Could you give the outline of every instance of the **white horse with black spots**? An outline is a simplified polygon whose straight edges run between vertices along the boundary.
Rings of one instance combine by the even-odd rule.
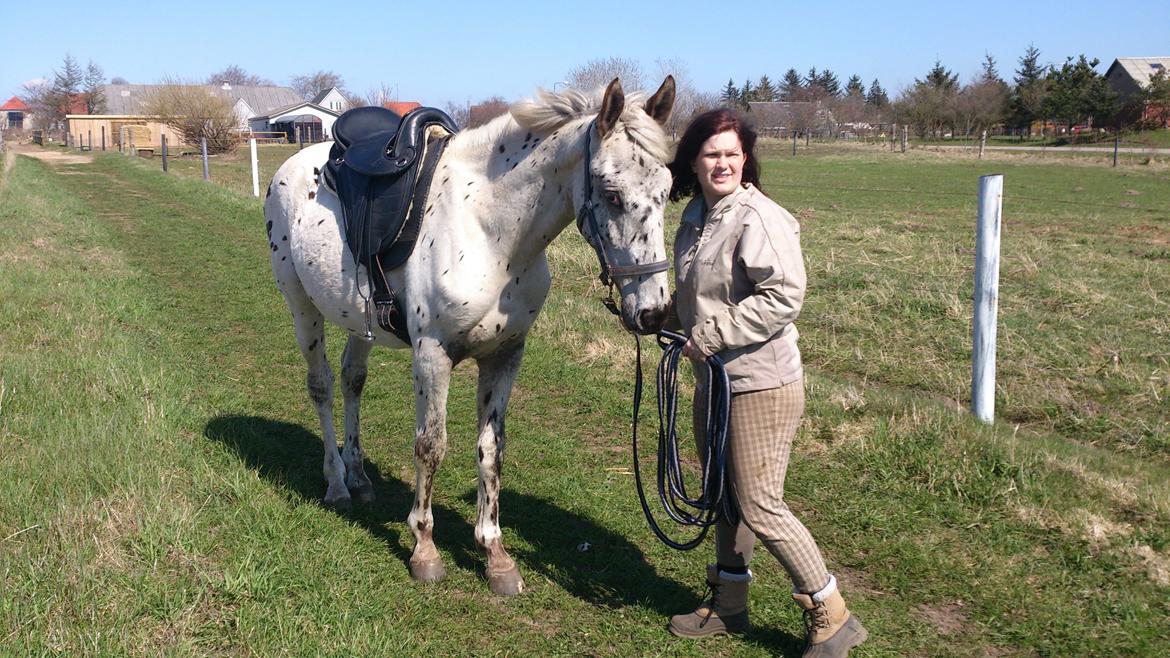
[[[546,256],[547,245],[572,222],[578,208],[591,213],[600,236],[583,229],[608,260],[620,298],[620,318],[627,328],[648,335],[661,327],[670,302],[665,267],[647,272],[646,264],[665,264],[664,213],[671,178],[665,164],[670,149],[663,127],[674,101],[674,81],[668,77],[655,95],[631,94],[628,102],[616,78],[601,94],[539,92],[536,100],[521,102],[487,125],[455,134],[438,163],[419,240],[411,258],[388,276],[391,287],[402,295],[411,345],[368,322],[368,278],[346,245],[340,201],[321,180],[330,145],[315,145],[294,155],[275,173],[265,204],[272,271],[292,314],[297,342],[308,365],[307,388],[318,413],[324,446],[325,504],[341,508],[374,499],[372,483],[364,472],[359,430],[359,406],[371,347],[412,348],[416,417],[414,456],[417,489],[407,522],[417,541],[409,565],[414,579],[437,582],[446,572],[433,540],[432,489],[434,475],[447,450],[446,409],[451,368],[468,357],[478,363],[478,495],[475,540],[486,556],[486,575],[493,592],[513,596],[524,587],[518,568],[502,544],[498,510],[506,408],[527,337],[552,283]],[[326,319],[350,332],[341,362],[345,437],[339,454],[333,420],[333,374],[326,357],[324,324]]]

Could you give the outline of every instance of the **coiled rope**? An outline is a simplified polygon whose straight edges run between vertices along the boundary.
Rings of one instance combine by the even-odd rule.
[[[666,545],[679,550],[691,550],[700,544],[711,527],[724,517],[733,524],[738,523],[738,512],[728,483],[726,453],[731,391],[727,374],[722,361],[717,355],[706,358],[707,382],[705,445],[701,454],[700,491],[693,497],[688,494],[680,458],[676,422],[678,395],[678,366],[687,337],[668,331],[660,331],[656,339],[663,352],[657,371],[657,401],[659,421],[656,482],[659,501],[668,516],[680,525],[700,528],[697,536],[690,540],[676,541],[666,534],[655,519],[648,503],[640,471],[637,427],[642,391],[641,345],[638,339],[633,422],[633,452],[635,480],[640,503],[651,530]]]

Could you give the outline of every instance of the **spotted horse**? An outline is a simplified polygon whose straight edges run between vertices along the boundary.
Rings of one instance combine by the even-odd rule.
[[[325,504],[339,508],[374,499],[373,484],[364,472],[358,413],[370,352],[375,345],[412,350],[416,419],[414,449],[415,499],[407,521],[416,541],[409,563],[412,576],[419,581],[439,581],[446,571],[433,539],[432,491],[435,474],[447,450],[446,407],[452,367],[469,357],[477,362],[478,476],[475,541],[486,557],[486,577],[493,593],[515,596],[523,589],[522,575],[503,545],[499,521],[499,493],[505,441],[505,411],[529,333],[552,284],[545,249],[578,216],[581,233],[599,253],[603,272],[609,270],[622,325],[641,334],[656,333],[665,319],[669,298],[664,239],[664,214],[671,178],[665,165],[670,146],[663,128],[675,99],[674,81],[669,76],[655,94],[624,93],[618,80],[591,94],[568,88],[558,93],[543,90],[486,125],[453,135],[438,162],[415,250],[402,266],[388,273],[390,287],[402,296],[410,344],[370,322],[368,276],[347,247],[339,199],[321,179],[330,144],[308,147],[286,161],[274,175],[265,204],[272,271],[292,314],[297,342],[308,366],[307,389],[319,417],[324,448]],[[341,360],[345,442],[339,452],[333,418],[333,375],[325,350],[325,320],[350,332]]]

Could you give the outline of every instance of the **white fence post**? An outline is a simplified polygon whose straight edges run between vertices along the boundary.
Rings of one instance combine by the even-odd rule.
[[[201,137],[200,142],[201,150],[202,166],[203,180],[209,180],[209,167],[207,145],[206,137]]]
[[[251,138],[250,141],[251,165],[253,192],[254,197],[259,197],[259,177],[258,166],[257,143],[256,138]]]
[[[979,149],[978,155],[979,159],[983,159],[984,153],[987,137],[987,131],[983,130],[981,134]]]
[[[996,335],[1003,182],[1003,175],[980,176],[975,270],[972,369],[972,412],[981,422],[990,423],[994,420],[994,404],[996,356]]]

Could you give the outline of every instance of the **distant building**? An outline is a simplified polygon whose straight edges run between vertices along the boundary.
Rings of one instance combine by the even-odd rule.
[[[389,101],[382,104],[382,107],[390,110],[401,116],[416,108],[421,107],[420,103],[412,101]]]
[[[800,101],[796,102],[779,101],[775,102],[749,102],[749,115],[755,123],[756,129],[760,135],[783,138],[789,137],[795,132],[802,135],[809,131],[815,134],[833,134],[837,128],[835,119],[831,111],[823,103]]]
[[[0,107],[0,130],[23,130],[30,127],[31,109],[19,97],[13,96]]]
[[[1113,90],[1118,94],[1121,105],[1130,107],[1126,121],[1150,121],[1161,114],[1164,118],[1167,114],[1166,109],[1161,107],[1151,107],[1143,104],[1139,107],[1134,102],[1139,93],[1149,86],[1151,77],[1161,72],[1170,77],[1170,56],[1162,57],[1128,57],[1115,59],[1105,74],[1105,79]],[[1166,119],[1167,125],[1170,128],[1170,119]]]
[[[351,103],[341,92],[337,87],[331,87],[318,93],[310,102],[315,105],[338,113],[339,114],[343,113],[351,108]]]

